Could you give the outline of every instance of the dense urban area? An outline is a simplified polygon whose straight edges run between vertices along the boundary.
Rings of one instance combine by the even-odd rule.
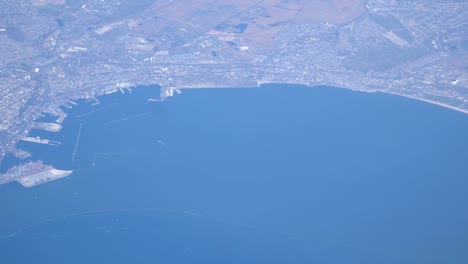
[[[311,86],[326,85],[361,91],[390,93],[425,101],[468,113],[468,2],[444,0],[333,0],[329,1],[311,0],[286,1],[276,0],[249,1],[245,0],[207,0],[195,1],[173,0],[30,0],[12,1],[0,0],[0,160],[10,152],[23,159],[29,154],[15,148],[20,140],[46,143],[45,139],[27,137],[33,127],[58,132],[66,114],[63,108],[82,98],[90,98],[139,85],[159,84],[167,96],[174,90],[189,88],[257,87],[265,83],[290,83]],[[57,123],[40,123],[35,120],[46,113],[57,116]]]

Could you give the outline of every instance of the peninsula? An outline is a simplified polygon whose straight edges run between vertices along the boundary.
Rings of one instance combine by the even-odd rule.
[[[4,174],[0,174],[0,184],[8,183],[13,181],[17,181],[27,188],[35,186],[52,181],[65,177],[71,174],[74,171],[58,170],[51,166],[45,165],[40,162],[30,162],[17,166],[11,168]]]

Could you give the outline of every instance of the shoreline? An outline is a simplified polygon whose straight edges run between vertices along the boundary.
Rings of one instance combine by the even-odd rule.
[[[446,104],[431,100],[422,98],[420,98],[413,96],[400,94],[396,93],[388,92],[382,92],[382,93],[395,95],[398,96],[408,98],[419,101],[442,107],[459,112],[466,114],[468,114],[468,110],[463,109],[459,108]]]
[[[339,89],[349,90],[357,92],[372,93],[379,93],[393,95],[397,96],[411,99],[442,107],[458,112],[465,114],[468,114],[468,109],[464,109],[443,103],[428,99],[421,98],[414,96],[389,91],[379,90],[371,90],[342,87],[325,84],[308,85],[306,84],[292,83],[270,82],[258,81],[256,86],[240,85],[235,87],[226,85],[210,86],[211,85],[204,86],[203,84],[184,86],[174,87],[177,89],[183,90],[192,89],[234,89],[243,88],[241,89],[250,88],[259,88],[265,85],[281,84],[294,85],[298,85],[313,88],[324,86],[328,86]],[[164,87],[158,84],[158,86]]]
[[[256,83],[240,84],[235,86],[227,85],[219,85],[212,83],[202,83],[185,85],[181,85],[177,87],[168,87],[161,84],[146,84],[136,85],[129,89],[134,89],[143,86],[156,86],[160,87],[161,91],[168,89],[178,89],[182,90],[193,89],[235,89],[258,88],[269,85],[294,85],[301,86],[309,88],[326,87],[330,87],[338,89],[348,90],[356,92],[371,93],[379,93],[397,96],[419,101],[434,105],[455,111],[464,114],[468,114],[468,109],[464,109],[443,103],[428,99],[420,98],[412,95],[402,94],[390,91],[373,89],[363,89],[340,86],[336,86],[331,84],[307,83],[308,84],[300,83],[274,82],[261,81],[256,81]],[[96,98],[107,95],[112,94],[118,90],[111,90],[95,96]],[[15,145],[13,151],[6,152],[5,154],[10,154],[18,150]],[[5,156],[0,157],[0,162],[2,161]],[[82,99],[86,99],[89,97],[82,97]]]

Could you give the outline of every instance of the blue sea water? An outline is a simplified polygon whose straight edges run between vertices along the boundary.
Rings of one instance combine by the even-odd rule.
[[[148,102],[147,98],[157,98],[159,87],[140,87],[125,95],[117,93],[101,97],[101,105],[92,106],[90,102],[82,102],[70,110],[62,131],[57,134],[34,130],[31,134],[63,142],[59,147],[22,143],[21,147],[32,152],[34,157],[59,168],[76,170],[69,177],[29,189],[14,183],[0,187],[0,263],[468,263],[468,137],[468,117],[463,114],[417,101],[381,94],[366,94],[328,87],[311,88],[277,84],[254,89],[206,89],[188,90],[166,102]],[[77,145],[76,140],[81,125],[81,132]]]

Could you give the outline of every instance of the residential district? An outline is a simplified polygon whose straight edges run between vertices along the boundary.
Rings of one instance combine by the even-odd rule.
[[[28,0],[12,1],[0,0],[0,160],[10,153],[24,159],[29,154],[15,147],[22,140],[46,144],[60,144],[40,138],[28,137],[29,132],[34,128],[59,131],[66,114],[63,107],[73,105],[77,99],[90,98],[139,85],[157,84],[162,86],[162,97],[171,95],[174,90],[193,88],[254,87],[267,83],[290,83],[311,86],[326,85],[367,92],[382,92],[413,98],[468,113],[468,2],[452,0],[332,0],[328,1],[312,0],[283,1],[279,0],[204,0],[196,1],[174,0]],[[36,120],[47,113],[57,117],[54,123],[41,123]]]

